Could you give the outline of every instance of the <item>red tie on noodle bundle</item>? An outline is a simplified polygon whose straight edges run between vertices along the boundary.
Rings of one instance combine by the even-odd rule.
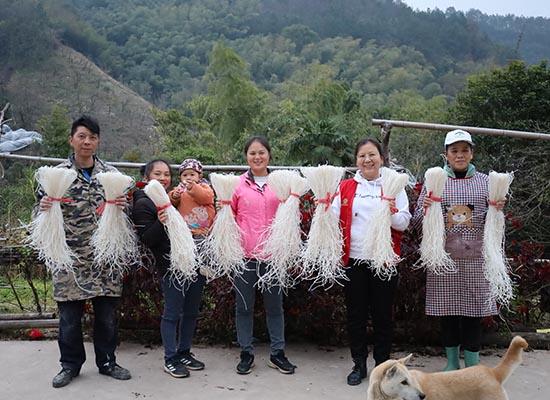
[[[381,189],[381,199],[387,201],[395,201],[395,197],[384,196],[383,189]],[[391,206],[390,209],[390,211],[392,215],[398,212],[399,210],[395,207]]]
[[[325,206],[325,211],[327,211],[333,201],[339,193],[340,192],[336,192],[333,194],[329,193],[328,192],[324,198],[318,199],[316,201],[317,204],[324,204]]]
[[[442,202],[442,198],[440,197],[434,196],[432,191],[430,191],[426,197],[427,198],[428,198],[435,202]],[[424,215],[426,215],[428,207],[426,206],[424,206],[424,212],[423,210]]]
[[[156,206],[157,212],[159,212],[168,208],[172,205],[171,203],[167,203],[161,206],[157,206],[157,208]]]

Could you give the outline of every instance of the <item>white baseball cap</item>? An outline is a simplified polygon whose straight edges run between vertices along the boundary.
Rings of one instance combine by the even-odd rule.
[[[467,132],[463,130],[458,129],[449,132],[446,134],[445,141],[444,143],[445,147],[457,142],[463,141],[468,143],[473,146],[474,144],[471,137],[470,133]]]

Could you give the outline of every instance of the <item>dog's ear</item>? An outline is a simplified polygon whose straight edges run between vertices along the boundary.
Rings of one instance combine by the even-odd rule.
[[[394,365],[387,370],[386,370],[385,374],[386,378],[387,378],[391,379],[395,374],[397,371],[397,366],[395,363]]]
[[[400,363],[404,365],[405,365],[409,362],[413,355],[412,353],[407,356],[403,358],[396,360]]]

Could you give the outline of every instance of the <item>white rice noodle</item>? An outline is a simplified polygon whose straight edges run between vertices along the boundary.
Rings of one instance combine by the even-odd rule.
[[[302,247],[301,229],[300,225],[301,215],[299,208],[300,204],[300,198],[308,189],[307,180],[299,175],[299,171],[291,170],[277,170],[268,175],[268,185],[275,193],[282,204],[278,208],[275,217],[266,234],[262,246],[261,258],[265,259],[267,263],[266,273],[260,277],[257,283],[258,287],[263,290],[273,287],[278,287],[284,290],[294,286],[293,271],[298,269]]]
[[[61,271],[72,271],[73,261],[76,256],[67,245],[62,212],[60,202],[70,202],[71,199],[63,198],[65,193],[77,176],[77,172],[72,169],[45,166],[39,168],[34,177],[45,192],[53,201],[52,207],[45,211],[40,211],[30,224],[30,233],[29,242],[31,247],[38,251],[38,256],[40,260],[44,262],[49,271],[55,274]]]
[[[331,204],[337,193],[338,186],[344,173],[344,168],[326,165],[315,167],[304,167],[300,169],[314,194],[317,204],[307,241],[302,252],[302,266],[301,277],[313,280],[312,288],[320,286],[331,286],[340,279],[347,279],[341,264],[343,253],[343,239],[338,216],[331,209]]]
[[[505,217],[503,211],[498,209],[494,206],[497,201],[501,201],[506,199],[513,177],[513,173],[499,173],[492,171],[489,175],[489,207],[486,215],[486,219],[484,229],[483,250],[484,258],[484,274],[490,285],[491,298],[497,301],[506,308],[513,296],[513,287],[511,279],[509,275],[509,266],[506,260],[504,251],[505,231]]]
[[[364,259],[371,261],[370,265],[376,276],[383,280],[390,279],[393,275],[397,274],[396,266],[400,260],[399,256],[394,252],[391,234],[391,213],[389,200],[395,199],[398,194],[404,189],[408,182],[408,175],[397,172],[389,168],[381,168],[382,184],[382,205],[375,211],[363,241]]]
[[[180,283],[187,281],[193,281],[197,275],[197,253],[195,243],[190,230],[182,216],[171,204],[167,193],[163,186],[156,180],[151,180],[144,189],[145,194],[153,201],[159,211],[163,209],[166,210],[167,219],[165,225],[170,242],[170,263],[169,272],[173,278]]]
[[[429,271],[435,274],[440,274],[454,272],[456,271],[455,263],[450,256],[445,250],[445,229],[441,203],[441,198],[447,178],[447,174],[441,167],[434,167],[428,169],[425,174],[425,178],[426,198],[430,198],[433,202],[430,207],[425,208],[422,229],[422,240],[420,246],[420,258],[419,262]]]
[[[137,245],[137,237],[132,224],[127,214],[119,207],[114,202],[117,197],[124,195],[134,182],[132,178],[117,171],[98,173],[96,176],[100,184],[103,186],[106,200],[104,206],[103,212],[98,222],[98,226],[91,239],[91,244],[94,250],[94,265],[98,267],[108,266],[111,270],[111,274],[115,270],[121,273],[129,268],[127,267],[139,259],[139,253]]]
[[[233,279],[236,274],[240,274],[244,269],[244,253],[241,243],[241,232],[235,220],[231,207],[231,199],[236,188],[239,185],[240,177],[230,174],[224,175],[225,174],[211,173],[210,178],[211,182],[217,197],[219,208],[208,236],[204,242],[202,247],[205,272],[209,280],[224,276]]]

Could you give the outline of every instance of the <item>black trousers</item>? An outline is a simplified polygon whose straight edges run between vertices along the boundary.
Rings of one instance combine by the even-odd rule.
[[[374,346],[373,356],[377,365],[389,359],[393,335],[393,305],[398,279],[396,275],[389,281],[385,281],[375,276],[368,263],[359,263],[351,258],[345,273],[350,280],[344,282],[344,290],[347,313],[347,323],[351,354],[354,360],[366,359],[368,354],[367,341],[367,324],[369,313],[372,319]]]
[[[83,342],[82,325],[81,320],[83,315],[85,300],[79,300],[77,301],[68,301],[58,302],[59,316],[60,320],[59,329],[58,343],[60,351],[60,360],[62,367],[70,369],[78,373],[86,359],[85,351]],[[115,363],[115,351],[117,343],[116,310],[119,301],[119,297],[111,297],[101,296],[90,299],[92,303],[94,312],[93,340],[96,364],[100,369]]]
[[[441,323],[443,342],[444,347],[455,347],[462,345],[463,349],[473,352],[476,352],[480,350],[481,340],[481,317],[451,316],[443,316],[441,319]]]

